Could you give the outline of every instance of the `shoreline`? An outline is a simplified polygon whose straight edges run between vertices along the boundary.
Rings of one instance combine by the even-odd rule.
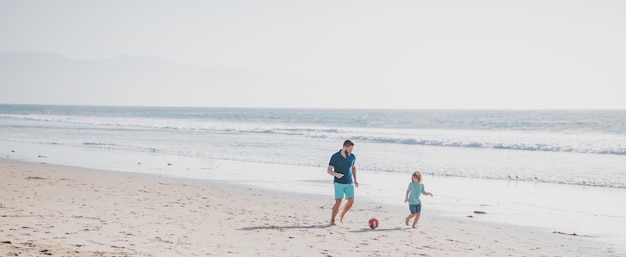
[[[418,254],[428,256],[625,256],[626,252],[601,244],[584,235],[549,233],[535,228],[482,222],[477,220],[445,217],[433,212],[424,211],[416,230],[402,224],[407,213],[407,208],[367,201],[366,196],[356,201],[344,224],[329,227],[328,222],[333,201],[324,195],[287,192],[245,184],[229,183],[219,180],[203,180],[165,177],[156,175],[97,170],[50,164],[24,162],[0,158],[0,167],[3,179],[0,183],[3,193],[0,198],[0,256],[49,255],[56,256],[184,256],[338,256],[342,255],[365,256],[406,256]],[[367,220],[374,215],[381,221],[380,227],[374,230],[367,228]],[[215,169],[221,172],[241,172],[242,166],[221,166]]]

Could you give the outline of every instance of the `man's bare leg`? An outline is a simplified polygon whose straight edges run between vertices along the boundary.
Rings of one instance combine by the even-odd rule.
[[[354,198],[349,198],[348,197],[347,202],[344,207],[340,217],[340,222],[343,223],[343,219],[345,215],[350,209],[352,206],[354,202]]]
[[[331,225],[334,225],[335,223],[335,218],[339,211],[339,210],[342,200],[341,198],[335,200],[335,203],[332,208],[331,221]]]

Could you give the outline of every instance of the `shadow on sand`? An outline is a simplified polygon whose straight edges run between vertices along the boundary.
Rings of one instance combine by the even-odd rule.
[[[293,229],[305,229],[324,228],[333,227],[333,225],[329,224],[319,224],[315,225],[308,225],[304,226],[304,225],[300,226],[296,225],[288,226],[284,226],[268,225],[264,226],[244,227],[239,230],[271,230],[276,229],[274,230]]]
[[[352,230],[351,232],[359,233],[370,232],[390,231],[398,231],[407,229],[409,228],[398,227],[394,227],[396,228],[378,228],[374,229],[368,228],[362,228],[359,230]]]
[[[263,226],[245,227],[239,229],[241,230],[273,230],[296,229],[317,229],[335,227],[334,225],[328,224],[318,224],[314,225],[303,225],[299,226],[299,225],[283,226],[269,225]],[[359,233],[370,232],[392,231],[396,231],[403,230],[409,228],[398,227],[393,228],[379,228],[375,229],[367,228],[362,228],[358,230],[351,230],[351,232]]]

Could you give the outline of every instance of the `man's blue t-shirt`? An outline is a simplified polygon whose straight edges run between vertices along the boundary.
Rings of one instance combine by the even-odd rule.
[[[345,175],[341,178],[334,177],[334,182],[344,184],[353,184],[352,168],[356,161],[356,156],[351,153],[345,158],[341,155],[341,150],[336,153],[332,155],[330,160],[329,165],[334,167],[334,171],[338,173],[344,174]]]

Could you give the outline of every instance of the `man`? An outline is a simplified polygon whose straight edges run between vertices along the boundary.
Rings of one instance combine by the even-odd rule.
[[[351,140],[345,140],[343,144],[343,148],[331,156],[327,172],[330,175],[334,177],[334,185],[335,203],[332,209],[331,220],[331,225],[335,225],[335,219],[344,197],[348,200],[344,207],[340,217],[340,222],[343,223],[343,219],[345,215],[350,209],[354,202],[354,188],[358,186],[355,162],[356,162],[356,156],[352,152],[354,144]]]

